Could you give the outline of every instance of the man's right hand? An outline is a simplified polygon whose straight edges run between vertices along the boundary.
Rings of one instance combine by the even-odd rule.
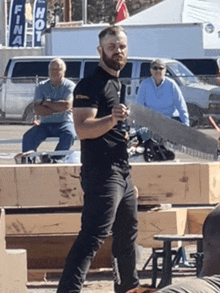
[[[123,104],[117,104],[119,105],[115,105],[112,110],[112,117],[115,122],[116,125],[118,121],[122,121],[122,122],[126,120],[126,119],[129,115],[130,114],[130,110]]]

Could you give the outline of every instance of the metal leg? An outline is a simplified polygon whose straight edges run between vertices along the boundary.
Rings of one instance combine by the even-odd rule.
[[[198,277],[201,271],[203,263],[203,240],[198,240],[197,243],[197,251],[196,266],[196,271],[197,277]]]
[[[197,240],[197,252],[203,252],[203,240],[201,239],[199,240]]]
[[[142,269],[142,270],[146,270],[145,269],[151,260],[152,260],[152,282],[151,287],[155,288],[156,286],[157,277],[157,273],[159,269],[158,268],[158,258],[162,258],[164,257],[164,253],[162,248],[152,248],[152,252],[151,254],[144,265]]]
[[[156,287],[157,273],[158,268],[157,265],[157,260],[158,258],[155,251],[153,254],[153,263],[152,278],[152,285],[150,285],[154,288]]]
[[[163,253],[162,248],[152,248],[152,252],[151,254],[144,265],[142,269],[142,270],[146,270],[145,269],[151,260],[152,260],[152,283],[151,285],[154,289],[156,286],[157,274],[158,268],[157,264],[157,260],[159,257],[163,257]],[[160,252],[156,251],[158,250],[162,251]]]
[[[142,269],[144,271],[147,266],[150,262],[153,257],[153,251],[151,254],[144,265]]]
[[[158,288],[162,288],[166,286],[171,284],[172,282],[172,259],[171,246],[171,242],[169,241],[164,241],[164,254],[163,261],[162,278],[160,283],[158,287]]]

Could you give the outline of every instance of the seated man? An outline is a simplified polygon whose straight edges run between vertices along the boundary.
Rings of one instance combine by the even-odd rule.
[[[206,218],[203,225],[203,245],[204,255],[203,266],[200,275],[200,277],[196,278],[188,279],[187,281],[167,286],[163,288],[158,290],[157,293],[220,293],[220,203]],[[151,292],[150,289],[136,288],[137,289],[130,290],[129,293],[146,293]]]
[[[136,101],[140,104],[164,115],[171,118],[178,120],[185,125],[189,126],[189,116],[186,104],[183,96],[181,91],[175,81],[165,76],[166,72],[166,64],[162,61],[164,60],[156,59],[151,62],[150,71],[152,76],[143,81],[140,85],[138,92]]]
[[[34,100],[35,114],[41,116],[41,120],[40,124],[33,127],[24,134],[22,144],[22,152],[26,152],[32,150],[36,151],[39,145],[48,137],[59,137],[59,141],[55,150],[69,150],[73,144],[76,136],[73,123],[72,110],[73,96],[73,92],[75,85],[73,82],[65,78],[66,66],[65,62],[61,59],[57,58],[51,61],[49,65],[49,79],[45,81],[40,82],[36,89]],[[52,161],[64,160],[66,156],[54,156]]]

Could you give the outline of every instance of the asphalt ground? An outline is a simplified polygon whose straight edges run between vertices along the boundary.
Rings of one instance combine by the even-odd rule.
[[[15,164],[14,156],[22,151],[21,141],[24,133],[32,127],[29,125],[0,125],[0,165]],[[41,152],[52,151],[55,149],[57,142],[56,140],[52,141],[50,140],[44,142],[39,146],[38,151]],[[76,140],[73,147],[71,148],[75,151],[79,151],[80,149],[80,144],[79,140]]]
[[[8,125],[2,124],[0,127],[0,165],[15,164],[14,156],[21,152],[21,142],[23,134],[32,126],[28,125]],[[175,162],[193,162],[204,161],[203,159],[175,151]],[[41,144],[38,149],[39,152],[53,151],[57,143],[56,141],[46,141]],[[212,129],[198,129],[201,131],[209,135],[217,140],[220,135],[216,130]],[[72,148],[72,150],[76,151],[80,151],[80,144],[79,140],[76,140]]]

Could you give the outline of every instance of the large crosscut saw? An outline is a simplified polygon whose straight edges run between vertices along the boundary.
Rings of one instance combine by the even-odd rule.
[[[157,134],[162,137],[164,141],[169,143],[173,146],[180,151],[188,154],[194,156],[199,157],[203,159],[210,160],[217,160],[218,156],[218,142],[212,137],[194,129],[181,124],[181,123],[167,117],[140,105],[135,103],[129,103],[129,108],[131,113],[129,118],[133,120],[135,124],[143,126],[149,128],[152,132]]]

